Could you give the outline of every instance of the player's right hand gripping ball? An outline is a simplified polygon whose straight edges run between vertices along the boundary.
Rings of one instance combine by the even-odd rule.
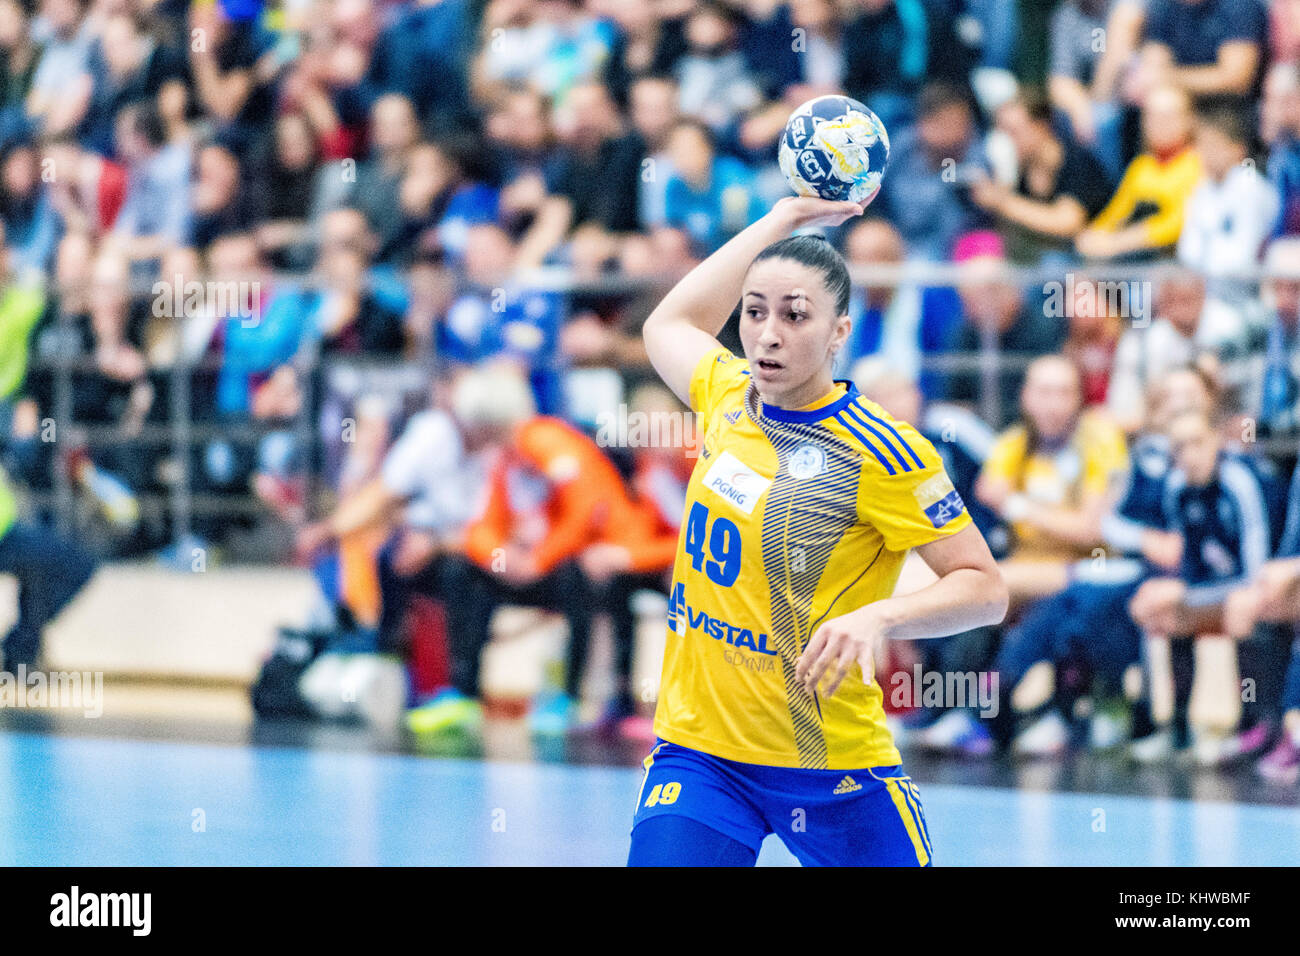
[[[860,102],[842,95],[825,95],[808,101],[794,110],[786,124],[779,145],[779,165],[794,192],[801,196],[816,196],[831,200],[845,200],[867,205],[878,193],[889,156],[889,139],[884,125],[876,114]]]

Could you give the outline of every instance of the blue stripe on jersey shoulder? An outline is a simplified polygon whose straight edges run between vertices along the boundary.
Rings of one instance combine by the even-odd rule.
[[[875,446],[853,423],[849,421],[843,412],[834,417],[841,424],[867,449],[871,452],[885,469],[889,475],[894,475],[897,471]]]
[[[902,470],[906,472],[913,470],[911,466],[885,434],[872,423],[865,414],[863,409],[857,405],[850,405],[845,410],[845,414],[853,417],[859,425],[867,430],[878,439],[881,443],[892,455]]]
[[[867,415],[872,421],[876,422],[889,431],[893,436],[906,451],[910,458],[914,461],[917,468],[924,469],[924,463],[890,422],[877,416],[859,401],[851,407]]]

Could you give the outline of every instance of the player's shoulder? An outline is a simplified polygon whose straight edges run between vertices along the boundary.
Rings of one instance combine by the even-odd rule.
[[[912,424],[892,416],[876,403],[859,395],[855,396],[836,413],[835,418],[843,430],[843,437],[862,455],[869,474],[888,476],[928,471],[943,467],[941,461],[931,442]]]
[[[743,392],[749,384],[751,372],[747,361],[736,355],[725,346],[720,345],[705,352],[698,360],[691,377],[690,388],[691,405],[694,410],[707,414],[728,394]]]

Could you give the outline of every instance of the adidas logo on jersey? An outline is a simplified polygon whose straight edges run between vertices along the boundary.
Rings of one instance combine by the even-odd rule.
[[[834,790],[833,793],[837,795],[851,793],[862,789],[862,785],[858,784],[851,776],[845,776],[840,782]]]

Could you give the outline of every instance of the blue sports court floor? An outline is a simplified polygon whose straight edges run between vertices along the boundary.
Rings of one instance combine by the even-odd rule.
[[[626,855],[628,826],[641,775],[632,768],[438,759],[400,754],[48,735],[11,730],[0,734],[0,865],[389,865],[621,865]],[[1297,807],[1076,792],[1033,791],[920,782],[938,865],[1294,865],[1300,862],[1300,811]],[[778,865],[795,862],[771,837],[759,862]]]

